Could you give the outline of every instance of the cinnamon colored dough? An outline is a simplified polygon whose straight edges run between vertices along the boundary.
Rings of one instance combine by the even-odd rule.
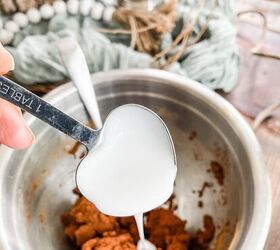
[[[62,221],[65,226],[64,232],[68,239],[80,250],[136,250],[136,246],[139,239],[138,233],[135,221],[133,217],[129,217],[117,218],[105,215],[98,211],[96,207],[88,201],[76,190],[73,191],[80,196],[75,204],[67,211],[62,216]],[[145,215],[145,234],[147,239],[157,246],[157,250],[205,250],[209,249],[209,244],[215,236],[215,227],[211,216],[204,216],[204,230],[198,230],[195,235],[191,235],[186,229],[187,222],[180,219],[174,212],[174,206],[169,205],[169,209],[159,208],[151,211]],[[168,202],[172,203],[172,199]]]
[[[103,214],[98,211],[97,208],[83,197],[81,196],[71,208],[66,213],[62,215],[62,220],[65,226],[66,226],[64,231],[67,236],[78,246],[80,246],[87,241],[95,237],[101,236],[105,232],[115,231],[118,227],[118,223],[116,218],[109,216]]]
[[[164,208],[158,208],[148,213],[147,217],[147,221],[145,227],[147,235],[148,240],[155,244],[158,247],[162,249],[170,249],[187,250],[191,237],[191,235],[185,230],[186,222],[177,217],[172,210],[162,209]]]
[[[90,240],[83,244],[81,249],[84,250],[93,250],[91,249],[98,250],[113,250],[111,249],[118,250],[136,250],[136,247],[130,234],[126,233],[126,234],[117,235],[113,236],[105,236],[102,238],[94,238]]]

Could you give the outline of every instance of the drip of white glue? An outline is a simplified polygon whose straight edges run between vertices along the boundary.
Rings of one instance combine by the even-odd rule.
[[[138,246],[138,250],[154,250],[155,248],[152,244],[145,240],[143,226],[143,213],[147,212],[161,205],[169,198],[172,193],[177,170],[173,147],[168,130],[158,116],[152,112],[141,106],[135,105],[125,105],[114,110],[108,117],[105,123],[100,136],[99,143],[95,147],[81,163],[76,174],[76,179],[78,187],[82,194],[90,201],[95,204],[100,211],[108,215],[115,216],[135,216],[139,231],[140,239]]]
[[[137,250],[155,250],[157,249],[155,245],[154,245],[149,241],[145,239],[144,240],[140,240],[137,245]]]
[[[138,242],[137,246],[137,250],[156,250],[155,244],[154,246],[150,241],[149,241],[145,239],[144,233],[143,218],[143,214],[134,215],[137,226],[140,239]]]
[[[144,240],[145,238],[144,233],[143,218],[143,214],[139,214],[134,216],[138,230],[139,235],[140,239],[140,241]]]

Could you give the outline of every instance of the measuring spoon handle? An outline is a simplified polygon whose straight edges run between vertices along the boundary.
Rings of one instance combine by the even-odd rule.
[[[66,68],[73,82],[77,88],[81,98],[89,114],[95,125],[95,129],[102,129],[102,121],[100,113],[96,96],[92,82],[86,59],[81,48],[77,42],[72,38],[68,37],[62,39],[58,42],[58,46],[61,57]]]
[[[59,130],[67,135],[71,137],[75,140],[81,142],[89,151],[95,143],[98,136],[99,132],[91,129],[82,124],[73,118],[69,116],[31,92],[14,82],[4,77],[0,77],[0,97],[26,111],[55,128]]]

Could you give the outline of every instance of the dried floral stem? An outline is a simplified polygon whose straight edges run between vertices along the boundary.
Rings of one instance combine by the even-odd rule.
[[[135,47],[138,51],[145,52],[149,53],[153,55],[159,51],[162,38],[164,33],[171,32],[171,31],[175,25],[176,17],[176,0],[171,0],[160,8],[153,11],[133,9],[134,10],[121,7],[122,8],[117,9],[113,16],[114,20],[128,29],[98,29],[96,30],[102,33],[121,34],[126,34],[131,36],[131,47]]]
[[[202,27],[202,28],[199,33],[194,39],[191,43],[187,44],[190,38],[194,28],[203,9],[205,5],[205,0],[204,2],[200,4],[200,7],[196,14],[194,18],[192,18],[188,24],[183,28],[181,32],[169,46],[159,53],[154,56],[154,60],[153,65],[157,65],[160,69],[165,69],[171,65],[175,62],[179,60],[188,47],[199,41],[208,28],[208,24]],[[180,49],[173,55],[168,58],[167,61],[162,64],[160,63],[161,59],[162,58],[166,56],[178,45],[180,45]],[[210,16],[212,16],[213,15],[209,15],[207,19],[208,21]]]
[[[263,12],[256,10],[245,10],[247,11],[242,11],[238,13],[237,14],[238,17],[242,16],[242,15],[254,13],[254,14],[258,14],[262,19],[262,33],[258,41],[255,45],[251,50],[251,51],[253,54],[258,51],[259,51],[262,46],[264,40],[266,35],[268,24],[267,19]]]
[[[264,53],[261,49],[264,43],[265,37],[267,33],[268,29],[268,23],[266,15],[262,12],[258,10],[247,10],[238,13],[237,16],[240,16],[253,13],[258,14],[262,19],[262,32],[260,37],[253,48],[251,48],[251,53],[255,55],[260,56],[266,57],[278,60],[280,60],[280,55],[272,54],[265,52]]]
[[[256,117],[253,123],[253,127],[255,131],[261,124],[263,122],[268,118],[272,116],[273,112],[280,108],[280,101],[276,103],[269,106],[259,113]]]
[[[136,45],[138,36],[138,31],[136,23],[135,18],[131,16],[130,18],[129,16],[129,21],[132,33],[131,34],[131,40],[130,47],[134,49]]]
[[[278,60],[280,60],[280,55],[272,54],[265,52],[255,52],[252,54],[259,56],[270,58]]]
[[[99,28],[95,30],[101,33],[119,34],[124,34],[131,35],[134,31],[132,29],[128,30],[122,29],[109,29]],[[150,30],[155,29],[156,25],[157,24],[152,24],[154,25],[150,25],[146,27],[138,29],[137,32],[138,33],[140,33],[145,32]]]

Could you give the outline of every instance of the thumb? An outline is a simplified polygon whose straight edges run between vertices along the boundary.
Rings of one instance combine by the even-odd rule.
[[[5,74],[11,70],[13,70],[15,66],[14,64],[14,60],[11,54],[3,47],[1,43],[0,44],[0,75]]]
[[[34,136],[31,131],[27,126],[22,116],[21,112],[18,108],[11,104],[1,99],[0,100],[0,143],[4,144],[9,147],[16,149],[22,149],[27,147],[31,145],[34,140]]]

